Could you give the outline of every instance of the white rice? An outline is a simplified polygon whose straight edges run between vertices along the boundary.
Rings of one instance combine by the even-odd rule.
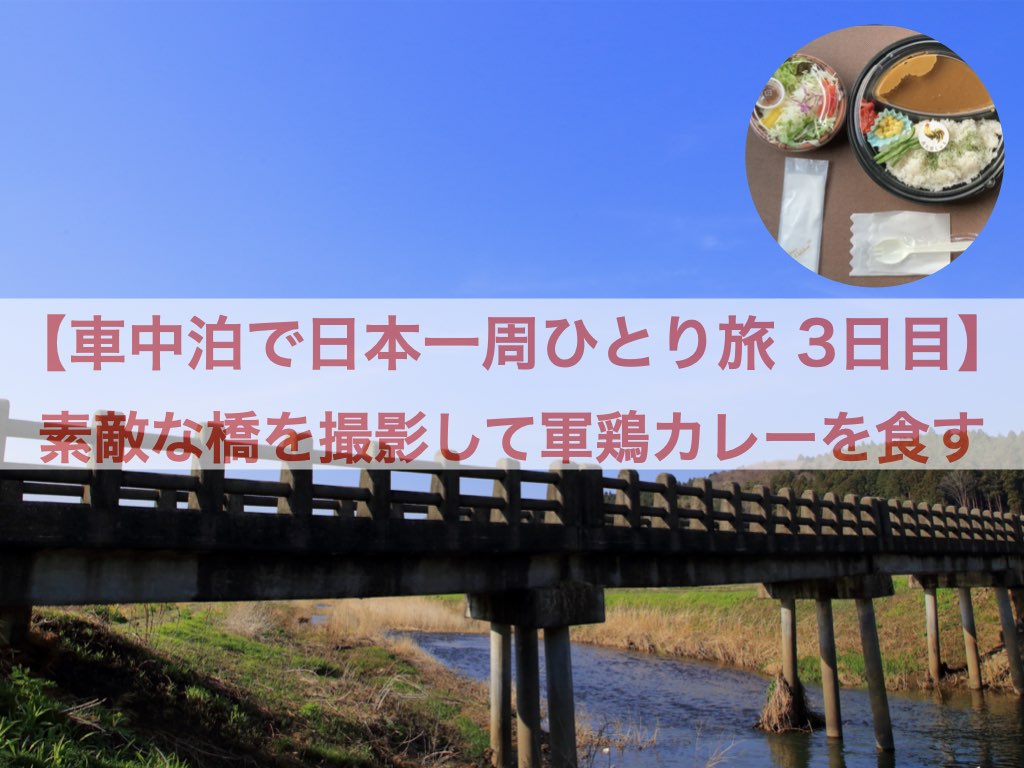
[[[930,191],[938,191],[969,182],[979,176],[982,172],[995,158],[1002,141],[1001,125],[998,120],[978,120],[944,121],[949,130],[950,140],[945,150],[937,153],[931,153],[919,148],[911,150],[894,162],[886,164],[886,169],[901,182],[909,186]]]

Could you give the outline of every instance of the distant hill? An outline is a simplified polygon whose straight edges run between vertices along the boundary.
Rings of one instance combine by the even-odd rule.
[[[802,458],[793,464],[800,469],[752,468],[711,473],[708,477],[717,485],[736,482],[746,489],[760,484],[776,489],[787,486],[799,494],[808,489],[819,493],[854,494],[983,508],[1021,513],[1024,508],[1024,469],[847,469],[829,453],[818,457]],[[969,455],[972,467],[1024,466],[1024,436],[1014,433],[993,437],[980,432],[971,432]],[[950,449],[943,445],[940,436],[929,434],[923,441],[934,466],[934,458],[946,456]],[[870,462],[877,466],[875,460],[885,448],[877,444],[864,444]]]

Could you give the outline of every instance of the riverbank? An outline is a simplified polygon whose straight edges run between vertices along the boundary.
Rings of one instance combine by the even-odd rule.
[[[30,637],[21,649],[0,651],[0,755],[15,765],[117,768],[218,768],[230,766],[370,768],[378,766],[479,766],[487,763],[487,706],[484,686],[468,683],[420,651],[411,641],[391,640],[366,632],[323,631],[308,622],[308,606],[293,603],[207,606],[122,606],[70,611],[36,610]]]
[[[761,598],[755,585],[718,588],[649,590],[608,590],[606,623],[575,628],[573,639],[578,642],[713,662],[775,676],[781,669],[778,601]],[[893,690],[919,689],[928,684],[923,592],[909,586],[906,578],[895,578],[895,596],[874,600],[887,687]],[[984,682],[993,690],[1010,689],[1009,672],[1002,649],[997,609],[991,589],[975,589],[972,594],[982,658]],[[838,671],[842,686],[866,686],[855,604],[851,601],[836,600],[833,605]],[[939,620],[942,657],[948,671],[941,683],[946,687],[966,686],[966,660],[956,590],[939,590]],[[820,683],[816,614],[812,601],[797,601],[797,630],[799,673],[804,682]]]
[[[781,671],[778,602],[761,598],[755,585],[683,589],[606,590],[607,620],[603,623],[572,628],[572,639],[576,642],[722,664],[771,676]],[[875,600],[879,636],[888,687],[892,690],[916,690],[928,684],[923,593],[909,586],[906,578],[895,578],[895,596]],[[367,633],[388,628],[402,631],[483,632],[487,626],[464,618],[465,603],[462,595],[436,598],[410,598],[369,601],[335,601],[328,619],[342,627],[363,624]],[[991,589],[974,589],[973,598],[985,683],[991,690],[1008,690],[1011,684],[1002,647],[997,609]],[[949,589],[938,591],[941,654],[947,670],[942,687],[966,686],[966,665],[957,593]],[[833,605],[839,676],[843,686],[860,687],[866,684],[854,601],[836,601]],[[799,672],[805,682],[820,683],[816,617],[812,601],[797,601]]]

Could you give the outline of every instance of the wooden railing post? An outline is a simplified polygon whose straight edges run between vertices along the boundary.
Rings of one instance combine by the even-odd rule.
[[[8,424],[10,420],[10,402],[6,399],[0,399],[0,464],[5,460],[6,448],[9,428]]]
[[[821,539],[822,531],[822,509],[818,495],[813,489],[807,489],[802,495],[803,500],[807,502],[806,508],[811,519],[810,526],[816,542],[816,548],[820,550],[822,545]]]
[[[188,506],[190,510],[200,510],[206,513],[219,514],[225,511],[225,499],[224,482],[225,470],[222,455],[220,463],[214,464],[211,458],[194,457],[192,464],[192,475],[196,478],[198,486],[195,491],[190,492]],[[200,434],[201,450],[205,449],[211,435],[211,429],[209,425],[205,425]]]
[[[0,503],[17,503],[22,501],[24,482],[21,478],[10,477],[5,471],[0,470]],[[8,437],[10,414],[10,402],[5,399],[0,399],[0,464],[6,460],[6,446]]]
[[[975,534],[972,517],[968,508],[962,506],[957,508],[957,524],[960,535],[962,550],[973,550]]]
[[[919,538],[925,538],[929,539],[930,548],[934,547],[937,532],[932,517],[931,505],[926,502],[918,502],[917,507],[918,532]]]
[[[636,529],[641,528],[641,511],[640,492],[638,487],[639,475],[637,471],[625,469],[619,471],[618,478],[625,481],[627,485],[626,490],[616,490],[616,503],[626,506],[628,510],[626,517],[629,527]]]
[[[872,508],[872,512],[881,542],[881,547],[883,550],[892,549],[893,545],[893,540],[888,500],[876,497],[871,499]]]
[[[985,508],[987,509],[981,511],[981,516],[984,534],[984,540],[987,542],[991,542],[995,540],[995,534],[993,522],[993,514],[991,509]]]
[[[1003,511],[1000,509],[992,510],[993,520],[993,532],[995,541],[1000,544],[1004,544],[1006,540],[1005,532],[1004,517]]]
[[[14,606],[0,606],[0,645],[20,645],[29,630],[32,610],[31,605],[16,605]],[[7,504],[20,503],[23,499],[23,481],[19,478],[9,478],[4,471],[0,469],[0,503]],[[0,464],[5,460],[10,410],[10,402],[5,399],[0,399]]]
[[[557,502],[561,508],[561,512],[547,512],[544,522],[563,525],[567,527],[576,527],[580,518],[581,486],[581,470],[574,466],[566,466],[555,463],[550,470],[558,476],[558,483],[548,486],[548,499]]]
[[[843,528],[843,511],[842,504],[835,493],[831,492],[827,492],[823,496],[820,503],[821,517],[821,535],[828,536],[841,536]],[[830,529],[826,532],[826,528]]]
[[[971,521],[972,538],[974,542],[975,547],[978,548],[978,544],[984,541],[985,537],[985,528],[981,512],[977,507],[972,507],[968,513]]]
[[[655,523],[655,527],[664,527],[673,531],[678,530],[679,517],[678,504],[677,479],[671,473],[662,473],[657,476],[656,481],[663,489],[660,493],[656,494],[654,500],[654,506],[662,510],[664,514],[660,521]]]
[[[504,510],[493,509],[491,513],[491,523],[497,523],[504,522],[511,526],[519,526],[522,517],[521,500],[522,473],[518,462],[512,459],[503,459],[499,461],[498,466],[504,473],[500,479],[494,481],[493,490],[493,495],[503,501],[505,506]]]
[[[942,504],[937,503],[930,506],[929,512],[930,522],[933,538],[937,540],[942,539],[944,543],[949,538],[944,515],[944,508]],[[938,541],[936,541],[936,546],[939,546]]]
[[[906,500],[900,501],[892,498],[890,502],[898,511],[898,515],[901,522],[901,529],[904,539],[912,538],[916,540],[919,536],[916,509],[914,502],[911,500]]]
[[[97,411],[93,416],[92,447],[89,464],[90,480],[83,490],[83,502],[89,504],[91,508],[115,511],[119,508],[122,476],[122,462],[118,459],[97,459],[100,448],[98,436],[101,422],[109,423],[124,419],[124,415],[111,411]]]
[[[841,511],[839,518],[839,532],[846,542],[851,534],[858,539],[859,548],[863,551],[865,545],[860,510],[860,498],[854,494],[845,494],[840,507]],[[847,535],[848,530],[852,533]]]
[[[754,503],[758,506],[761,519],[760,526],[766,539],[767,549],[769,552],[774,551],[775,537],[773,510],[774,506],[771,501],[771,489],[764,485],[758,485],[753,488],[753,492],[758,498]]]
[[[279,514],[288,514],[298,517],[308,517],[312,515],[313,507],[313,477],[312,460],[299,462],[283,461],[280,472],[280,481],[288,486],[288,495],[278,499],[277,510]],[[311,452],[311,439],[297,440],[295,453]]]
[[[702,490],[701,500],[702,506],[702,514],[700,523],[704,528],[708,535],[708,549],[713,551],[716,547],[716,540],[717,526],[716,522],[714,488],[712,481],[704,477],[700,482],[700,486]]]
[[[440,469],[431,475],[430,492],[441,497],[441,504],[428,506],[428,519],[435,520],[442,520],[449,523],[458,523],[460,514],[459,506],[461,478],[457,469]]]
[[[362,517],[369,517],[378,521],[383,521],[391,518],[391,470],[362,469],[360,473],[360,488],[369,492],[369,499],[358,503],[358,515]]]
[[[796,537],[800,531],[799,513],[796,498],[793,490],[787,487],[780,488],[779,494],[784,500],[788,517],[787,525],[790,535]]]
[[[742,551],[746,549],[746,538],[747,526],[744,517],[744,504],[742,496],[742,490],[738,482],[731,482],[730,487],[729,503],[732,513],[732,521],[731,526],[735,533],[735,547],[737,551]]]
[[[588,467],[577,470],[578,478],[578,514],[577,525],[587,528],[603,527],[605,523],[605,505],[602,470],[596,467]]]

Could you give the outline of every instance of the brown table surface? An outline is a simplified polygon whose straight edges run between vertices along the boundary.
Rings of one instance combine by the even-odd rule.
[[[801,153],[786,153],[761,140],[750,128],[746,148],[746,167],[750,192],[761,219],[773,237],[777,236],[780,210],[785,158],[792,155],[829,160],[829,167],[819,273],[824,276],[846,284],[866,286],[884,286],[897,285],[918,280],[920,276],[892,277],[850,277],[850,214],[900,210],[950,213],[952,237],[980,233],[994,206],[998,193],[998,187],[973,199],[948,203],[919,204],[888,192],[869,177],[856,158],[844,129],[823,148]],[[860,26],[837,31],[817,39],[799,51],[820,58],[834,68],[843,83],[848,99],[859,75],[874,55],[891,43],[917,33],[904,28],[885,26]],[[858,106],[848,101],[846,110],[858,112]]]

